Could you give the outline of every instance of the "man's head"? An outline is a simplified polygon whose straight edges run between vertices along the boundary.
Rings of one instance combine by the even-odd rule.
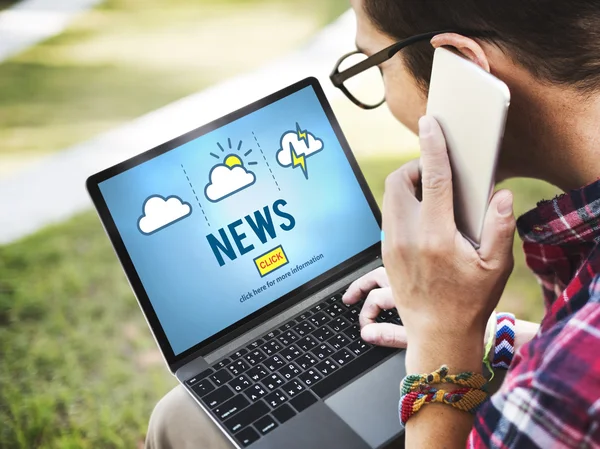
[[[600,91],[600,0],[500,0],[351,0],[357,19],[358,26],[356,42],[359,49],[369,55],[399,40],[422,33],[447,29],[455,29],[491,32],[493,37],[480,38],[448,33],[436,36],[432,41],[415,44],[404,49],[396,56],[382,65],[388,106],[396,118],[415,131],[418,119],[425,112],[427,91],[435,46],[451,46],[508,84],[513,96],[501,163],[505,176],[523,175],[539,177],[534,173],[520,171],[515,166],[531,162],[531,158],[523,157],[523,149],[532,153],[540,152],[542,148],[532,148],[532,140],[550,126],[544,105],[554,99],[566,102],[566,98],[585,98]],[[548,144],[537,139],[537,146]]]

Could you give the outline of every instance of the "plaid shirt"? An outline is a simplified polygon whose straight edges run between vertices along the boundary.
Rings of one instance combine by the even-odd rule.
[[[600,448],[600,185],[598,181],[590,185],[550,201],[544,201],[536,208],[519,218],[517,223],[520,235],[524,242],[527,264],[534,272],[543,288],[546,310],[538,336],[517,351],[500,391],[484,404],[478,413],[466,447],[473,448]]]

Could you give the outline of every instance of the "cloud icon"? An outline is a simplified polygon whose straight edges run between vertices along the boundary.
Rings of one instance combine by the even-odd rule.
[[[210,181],[205,188],[205,195],[208,200],[212,202],[217,202],[234,194],[254,184],[256,180],[254,173],[245,169],[242,165],[229,166],[224,164],[219,164],[212,168],[209,176]]]
[[[190,205],[184,202],[176,196],[171,196],[166,199],[158,195],[153,195],[146,199],[143,206],[143,214],[138,221],[138,227],[141,233],[148,235],[167,227],[183,219],[191,214],[192,210]]]
[[[288,167],[292,165],[294,161],[292,157],[292,150],[295,152],[296,158],[304,156],[308,157],[322,150],[324,145],[322,140],[317,138],[312,134],[306,131],[300,133],[299,126],[297,131],[289,131],[284,134],[281,139],[281,147],[277,154],[277,160],[280,165],[284,167]]]

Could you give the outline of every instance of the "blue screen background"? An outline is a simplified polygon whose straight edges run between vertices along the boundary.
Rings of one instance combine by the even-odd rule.
[[[380,240],[380,230],[323,109],[312,87],[307,87],[274,103],[103,182],[99,186],[117,228],[175,354],[181,353],[376,243]],[[219,236],[218,230],[268,205],[278,234],[263,245],[246,222],[236,230],[245,233],[244,245],[254,244],[254,249],[248,253],[233,260],[224,257],[227,264],[220,267],[206,238],[209,233]],[[222,156],[232,153],[240,155],[245,167],[256,175],[256,183],[216,203],[209,202],[204,194],[211,168],[220,161],[209,153]],[[193,208],[190,215],[149,235],[141,233],[138,226],[145,200],[152,195],[177,196]],[[308,180],[300,167],[281,167],[275,158],[285,131],[295,131],[297,124],[324,142],[324,149],[306,158]],[[252,259],[282,244],[290,263],[262,278]],[[258,287],[322,253],[323,258],[244,302],[239,301],[243,293]],[[280,198],[288,203],[281,209],[295,218],[295,228],[286,232],[278,225],[288,222],[273,214],[272,204]],[[240,139],[242,143],[240,153],[236,151]],[[228,139],[231,139],[233,150],[228,149]],[[226,152],[220,151],[217,142],[222,145]]]

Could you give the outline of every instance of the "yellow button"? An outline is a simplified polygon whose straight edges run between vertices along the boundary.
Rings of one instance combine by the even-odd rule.
[[[254,259],[254,262],[261,276],[262,277],[287,264],[288,264],[288,259],[281,245]]]

